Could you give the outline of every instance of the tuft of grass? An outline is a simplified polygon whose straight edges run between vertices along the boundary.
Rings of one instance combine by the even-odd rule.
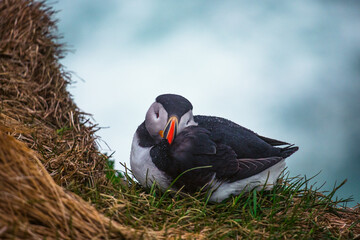
[[[112,158],[111,160],[112,154],[110,156],[104,155],[103,156],[105,159],[106,164],[105,165],[105,169],[106,177],[112,184],[116,184],[123,183],[124,175],[119,171],[114,170],[115,162]]]
[[[103,192],[91,200],[98,209],[114,220],[137,229],[149,228],[158,231],[169,233],[174,229],[191,234],[197,234],[206,239],[229,239],[241,237],[252,238],[319,238],[323,239],[354,238],[360,236],[359,213],[345,206],[352,199],[333,199],[335,193],[346,181],[334,186],[331,192],[321,191],[322,186],[318,187],[310,183],[316,176],[309,178],[299,176],[290,177],[288,172],[280,178],[277,185],[271,191],[261,190],[253,190],[249,192],[243,192],[220,203],[210,203],[208,193],[200,191],[192,195],[168,189],[164,193],[154,183],[148,190],[141,187],[130,175],[130,170],[126,169],[123,175],[112,175],[117,181],[111,180],[112,184],[106,188],[105,193],[103,187],[97,190]]]

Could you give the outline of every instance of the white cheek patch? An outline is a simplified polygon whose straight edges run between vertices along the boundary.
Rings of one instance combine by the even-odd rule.
[[[165,110],[161,104],[160,103],[159,116],[159,126],[160,124],[159,128],[162,130],[164,129],[167,123],[168,115],[167,111]]]
[[[146,128],[150,135],[155,139],[160,138],[159,132],[164,128],[167,122],[168,115],[166,111],[160,103],[154,102],[150,107],[146,114],[145,123]]]
[[[179,126],[178,133],[182,131],[185,128],[191,126],[196,126],[199,124],[195,122],[193,116],[192,110],[190,110],[182,116],[179,122]]]

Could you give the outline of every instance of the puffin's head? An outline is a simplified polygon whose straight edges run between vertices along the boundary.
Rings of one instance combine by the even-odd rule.
[[[185,128],[192,125],[198,125],[194,120],[192,110],[193,108],[191,103],[185,98],[179,95],[171,94],[164,94],[157,97],[156,100],[150,107],[146,114],[145,125],[147,130],[153,139],[158,143],[162,138],[166,138],[170,144],[172,143],[177,134],[181,132]]]

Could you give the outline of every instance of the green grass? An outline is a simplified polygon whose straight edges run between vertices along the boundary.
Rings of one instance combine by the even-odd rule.
[[[280,179],[278,184],[270,192],[265,190],[245,192],[216,204],[208,202],[209,195],[205,192],[199,192],[191,195],[172,191],[161,192],[154,183],[150,189],[143,188],[132,179],[127,172],[119,174],[113,168],[113,164],[108,163],[107,176],[110,180],[108,186],[98,186],[89,190],[87,196],[82,196],[89,200],[101,211],[106,215],[119,222],[140,229],[148,228],[152,230],[170,232],[174,229],[184,232],[197,234],[208,239],[234,239],[238,237],[279,239],[283,238],[318,239],[328,239],[351,238],[355,237],[357,233],[354,226],[358,226],[358,221],[345,226],[345,229],[341,229],[332,224],[332,220],[338,220],[351,215],[347,209],[342,207],[352,199],[333,199],[336,192],[346,181],[337,186],[330,192],[321,191],[321,187],[310,184],[313,178],[299,177],[291,177],[287,173]]]

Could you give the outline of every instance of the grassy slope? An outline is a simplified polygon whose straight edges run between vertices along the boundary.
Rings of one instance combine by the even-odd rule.
[[[192,196],[169,191],[163,194],[154,186],[146,191],[127,176],[124,185],[124,179],[116,176],[112,169],[108,175],[114,184],[106,190],[100,189],[101,193],[94,191],[91,195],[92,202],[102,211],[113,219],[137,228],[147,227],[157,230],[164,230],[174,228],[188,232],[198,234],[206,239],[224,239],[240,237],[261,238],[327,238],[331,239],[346,238],[360,238],[359,209],[355,211],[342,207],[349,199],[332,200],[337,189],[342,186],[345,182],[336,187],[331,192],[325,193],[308,182],[312,179],[297,177],[291,177],[287,174],[280,180],[278,185],[271,191],[253,191],[233,197],[219,204],[212,204],[207,202],[207,195],[203,193],[198,193]]]

